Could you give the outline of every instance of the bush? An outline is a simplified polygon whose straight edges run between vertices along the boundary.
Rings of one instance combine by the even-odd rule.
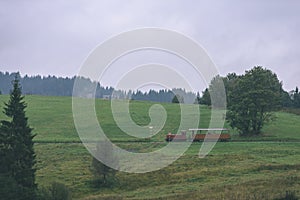
[[[53,182],[49,188],[41,188],[39,191],[38,199],[41,200],[71,200],[71,194],[69,190],[64,184],[56,182]]]
[[[101,141],[97,143],[96,150],[96,155],[100,158],[102,158],[102,161],[99,161],[97,158],[93,157],[91,171],[94,175],[94,185],[97,187],[110,187],[116,184],[116,180],[115,178],[116,170],[102,163],[103,160],[105,164],[106,163],[109,163],[115,167],[116,169],[118,166],[118,162],[119,164],[118,158],[114,153],[112,144],[107,141]]]
[[[300,109],[298,108],[285,108],[281,111],[294,114],[299,115],[300,115]]]
[[[286,191],[286,193],[284,197],[277,199],[274,200],[299,200],[298,196],[297,198],[295,192]]]

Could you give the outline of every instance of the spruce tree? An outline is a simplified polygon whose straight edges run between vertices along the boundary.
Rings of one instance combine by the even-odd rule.
[[[180,94],[177,94],[173,97],[172,102],[173,103],[184,103],[184,97],[179,95]]]
[[[19,81],[18,74],[17,74],[12,82],[13,86],[8,103],[5,103],[4,112],[8,120],[1,120],[0,136],[0,149],[1,161],[0,172],[2,177],[7,177],[14,182],[17,187],[19,192],[18,199],[35,199],[35,194],[37,186],[35,183],[35,155],[33,147],[33,139],[32,128],[29,127],[28,123],[28,119],[25,114],[25,110],[27,106],[24,100],[24,96],[22,95],[21,88]]]

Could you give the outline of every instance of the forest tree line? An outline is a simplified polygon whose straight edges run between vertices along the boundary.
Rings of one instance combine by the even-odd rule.
[[[75,83],[76,78],[75,76],[71,78],[65,78],[53,76],[45,76],[43,77],[39,75],[35,76],[30,76],[26,75],[22,77],[18,73],[0,72],[0,90],[1,94],[9,94],[11,89],[11,83],[16,75],[17,74],[20,79],[20,83],[22,87],[23,94],[28,95],[58,96],[72,96],[74,81]],[[183,89],[177,89],[175,88],[171,90],[163,89],[157,91],[155,90],[149,90],[148,92],[136,91],[128,90],[130,91],[116,90],[112,87],[105,87],[96,82],[86,78],[80,78],[81,82],[88,87],[92,85],[96,85],[95,98],[111,98],[124,99],[141,100],[159,102],[171,102],[175,95],[177,94],[184,97],[186,103],[193,103],[196,97],[195,93],[186,91]]]
[[[210,93],[213,86],[217,83],[220,78],[223,81],[227,98],[227,103],[230,103],[229,95],[235,82],[240,76],[234,73],[229,73],[226,77],[216,76],[211,82],[208,88],[207,88],[200,94],[186,91],[180,88],[170,90],[162,89],[157,91],[155,90],[150,90],[147,92],[128,90],[130,91],[116,90],[112,87],[107,87],[101,86],[99,82],[94,82],[89,79],[81,78],[87,85],[96,84],[96,88],[95,98],[109,98],[113,97],[119,99],[127,99],[160,102],[172,102],[175,96],[182,98],[181,103],[197,103],[205,105],[211,105]],[[35,76],[30,76],[26,75],[23,77],[19,76],[22,87],[23,94],[28,95],[58,96],[72,96],[73,87],[76,77],[69,78],[65,78],[53,76],[49,76],[43,77],[39,75]],[[288,108],[300,108],[300,92],[297,86],[294,90],[287,92],[281,88],[281,106]],[[11,89],[11,83],[14,79],[15,75],[19,73],[0,72],[0,94],[9,94]]]

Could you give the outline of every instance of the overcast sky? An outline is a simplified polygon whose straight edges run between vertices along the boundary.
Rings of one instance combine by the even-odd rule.
[[[283,83],[285,90],[292,90],[296,85],[300,87],[300,36],[300,0],[253,0],[249,1],[231,0],[188,1],[184,0],[150,0],[146,1],[140,0],[133,1],[127,0],[112,1],[88,0],[75,0],[69,1],[51,0],[0,0],[0,71],[20,71],[22,75],[42,75],[73,76],[77,74],[82,63],[92,50],[102,42],[114,35],[128,30],[145,27],[159,27],[178,31],[192,38],[204,47],[217,66],[222,76],[232,71],[240,74],[256,65],[261,65],[275,72]]]

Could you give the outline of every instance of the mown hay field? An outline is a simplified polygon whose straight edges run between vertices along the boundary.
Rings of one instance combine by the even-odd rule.
[[[299,197],[300,179],[300,116],[291,113],[277,112],[275,121],[265,126],[262,136],[253,138],[240,138],[235,131],[231,131],[233,139],[229,142],[219,142],[206,158],[199,158],[198,153],[202,143],[194,143],[182,157],[172,164],[160,170],[143,174],[131,174],[123,172],[117,172],[117,183],[109,188],[95,188],[93,184],[93,177],[90,170],[92,157],[81,143],[73,123],[72,108],[72,98],[65,97],[26,96],[25,100],[28,104],[27,113],[30,125],[34,128],[35,138],[35,149],[37,157],[37,182],[40,187],[49,185],[55,181],[66,184],[70,189],[74,199],[277,199],[284,196],[287,191],[295,192]],[[110,110],[110,102],[106,100],[96,100],[96,109],[99,121],[108,137],[122,148],[133,149],[137,152],[143,152],[152,151],[166,145],[163,138],[167,132],[176,132],[180,121],[180,107],[176,104],[161,104],[166,110],[168,118],[162,131],[148,141],[135,140],[124,133],[116,126]],[[140,125],[147,125],[150,121],[148,110],[155,103],[147,102],[131,101],[130,106],[130,115],[135,122]],[[209,123],[210,109],[204,106],[200,106],[200,122],[199,127],[207,127]],[[0,95],[0,102],[8,101],[8,96]],[[0,119],[6,119],[1,112]],[[190,120],[194,120],[192,115]]]

